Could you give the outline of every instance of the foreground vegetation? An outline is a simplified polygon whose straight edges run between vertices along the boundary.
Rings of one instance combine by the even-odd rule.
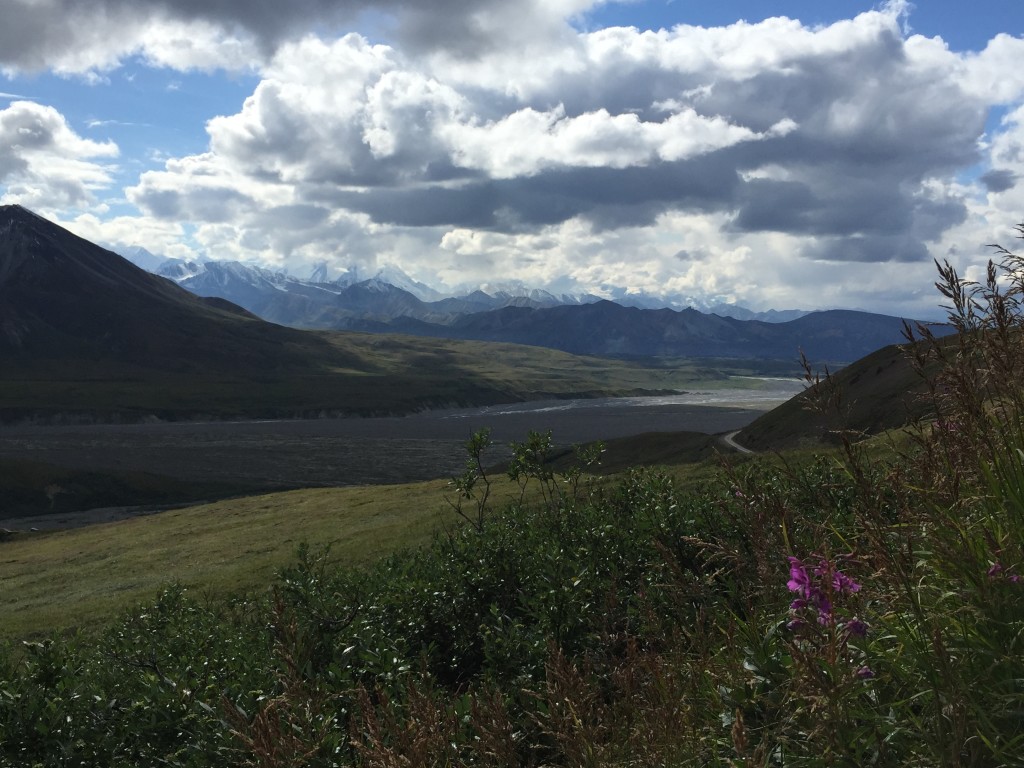
[[[923,342],[912,350],[917,367],[935,371],[934,356],[945,357],[930,385],[931,419],[912,428],[910,446],[883,453],[866,453],[852,434],[841,434],[842,454],[797,462],[750,461],[724,470],[700,490],[680,490],[667,475],[637,469],[612,486],[591,483],[585,470],[596,454],[557,474],[546,461],[550,441],[535,433],[515,449],[507,474],[521,494],[500,505],[486,467],[487,435],[473,436],[467,470],[449,490],[451,525],[427,548],[408,550],[358,569],[318,551],[303,550],[267,595],[216,601],[173,586],[99,633],[34,641],[0,655],[0,763],[7,765],[487,766],[834,765],[1024,765],[1024,350],[1021,339],[1024,262],[1006,254],[1004,275],[993,267],[987,285],[971,286],[946,269],[942,285],[961,333],[959,346]],[[828,378],[816,387],[823,408],[835,400]]]

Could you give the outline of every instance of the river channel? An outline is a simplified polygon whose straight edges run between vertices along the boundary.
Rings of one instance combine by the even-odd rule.
[[[8,426],[0,428],[0,456],[33,460],[76,469],[145,471],[186,481],[227,481],[248,492],[305,487],[400,483],[451,476],[465,466],[464,442],[478,429],[490,428],[494,445],[489,454],[494,463],[507,458],[509,442],[525,439],[529,430],[551,431],[555,444],[564,446],[647,433],[688,431],[715,434],[738,430],[803,388],[802,382],[791,380],[762,380],[758,389],[721,389],[653,397],[542,401],[478,408],[429,411],[402,417],[230,422],[170,422],[123,425]]]

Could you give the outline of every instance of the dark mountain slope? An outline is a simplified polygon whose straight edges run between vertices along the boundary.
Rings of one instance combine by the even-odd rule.
[[[41,218],[19,206],[0,206],[0,358],[7,367],[35,368],[54,360],[65,366],[69,360],[86,361],[92,366],[114,363],[159,370],[245,373],[308,368],[338,357],[337,351],[319,337],[263,322],[223,300],[202,299]]]
[[[400,360],[387,359],[365,342],[340,335],[301,331],[267,323],[224,299],[201,299],[170,281],[141,270],[115,254],[78,237],[19,206],[0,207],[0,421],[137,420],[149,418],[270,418],[336,414],[400,413],[442,403],[488,403],[518,399],[510,387],[462,370],[457,380],[449,370],[425,369],[411,354]]]

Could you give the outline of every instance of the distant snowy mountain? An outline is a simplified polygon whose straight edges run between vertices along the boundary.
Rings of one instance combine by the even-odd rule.
[[[799,310],[770,310],[762,312],[755,312],[740,306],[732,304],[717,304],[708,308],[707,313],[742,320],[756,320],[764,322],[779,323],[787,322],[808,315],[811,311]]]
[[[735,304],[720,302],[712,303],[697,297],[680,295],[654,296],[645,293],[614,291],[611,300],[622,306],[644,309],[662,309],[666,308],[675,310],[694,309],[702,313],[743,320],[753,320],[771,323],[782,323],[797,319],[811,313],[807,310],[772,310],[757,312]]]
[[[400,269],[392,265],[386,265],[370,275],[363,275],[357,267],[353,266],[343,270],[335,276],[336,271],[326,262],[320,262],[314,266],[305,282],[316,284],[329,284],[343,288],[370,280],[378,280],[405,291],[426,302],[436,301],[446,297],[442,293],[421,282],[414,279]]]
[[[674,309],[680,309],[691,307],[694,303],[683,300],[655,297],[639,293],[627,293],[623,291],[613,291],[609,300],[621,306],[639,309],[650,310],[669,308]]]
[[[446,296],[421,282],[415,280],[398,268],[391,265],[386,265],[375,274],[373,279],[381,280],[407,292],[424,302],[432,302],[442,300]]]
[[[340,271],[324,262],[314,265],[307,278],[235,261],[210,261],[165,259],[137,246],[120,250],[126,258],[156,274],[169,278],[196,295],[226,299],[265,319],[281,324],[305,328],[384,330],[393,322],[449,326],[464,316],[512,308],[536,310],[567,306],[584,306],[607,300],[592,294],[558,293],[530,286],[515,280],[491,281],[470,292],[448,297],[390,264],[367,276],[355,265]],[[693,309],[708,315],[773,323],[787,322],[809,314],[800,310],[757,312],[732,304],[718,303],[712,304],[690,296],[655,296],[619,287],[606,289],[612,301],[624,307],[647,310],[670,309],[677,311]],[[419,332],[416,326],[409,326],[408,332]]]
[[[107,249],[117,253],[137,266],[150,272],[156,272],[162,263],[166,261],[166,257],[160,256],[152,253],[141,246],[136,245],[127,247],[118,247],[108,246]]]
[[[331,279],[329,275],[329,267],[327,262],[321,262],[314,266],[307,281],[314,283],[324,283],[331,282]]]
[[[156,269],[152,270],[155,274],[165,277],[179,283],[186,279],[197,275],[204,271],[205,267],[202,263],[177,259],[168,259],[160,264]]]
[[[521,306],[524,302],[518,300],[525,300],[530,305],[539,307],[584,304],[600,301],[601,297],[588,294],[571,294],[563,293],[557,294],[541,289],[530,287],[519,281],[504,281],[484,283],[471,295],[480,294],[496,299],[504,305]]]

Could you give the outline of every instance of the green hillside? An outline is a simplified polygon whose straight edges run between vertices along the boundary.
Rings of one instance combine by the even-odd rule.
[[[428,407],[468,406],[551,398],[656,394],[717,386],[744,387],[745,381],[729,377],[764,372],[755,362],[702,360],[633,362],[583,357],[529,346],[362,334],[298,332],[323,340],[330,351],[312,359],[310,370],[175,373],[123,363],[65,360],[5,365],[0,373],[0,421],[34,419],[60,422],[206,418],[210,419],[314,417],[329,415],[377,415],[405,413]]]
[[[755,451],[777,450],[838,444],[841,432],[857,438],[901,427],[934,413],[934,405],[928,397],[927,383],[915,366],[907,347],[901,345],[885,347],[835,372],[817,376],[817,381],[804,392],[755,420],[736,435],[739,443]],[[949,348],[956,340],[952,338],[936,342],[940,348]],[[933,364],[929,367],[933,375],[937,367]]]
[[[331,545],[335,559],[352,565],[369,562],[392,550],[427,542],[440,523],[446,481],[395,487],[305,490],[235,499],[111,523],[48,533],[18,533],[0,543],[0,582],[6,585],[0,598],[0,615],[5,616],[0,636],[16,638],[108,622],[131,605],[148,599],[169,582],[179,582],[211,595],[264,591],[272,582],[277,570],[293,562],[299,544]]]

